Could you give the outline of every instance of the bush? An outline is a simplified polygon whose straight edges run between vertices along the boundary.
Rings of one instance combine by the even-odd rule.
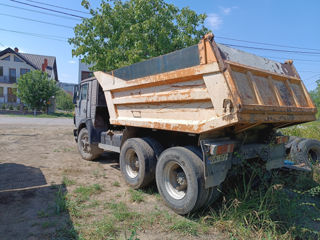
[[[2,108],[1,106],[2,110],[4,110],[6,109],[6,105],[4,104],[2,104]]]
[[[9,110],[14,110],[12,105],[10,105],[9,108]]]
[[[73,100],[71,95],[68,94],[64,91],[60,89],[56,97],[56,105],[57,109],[67,111],[72,111],[74,108]]]

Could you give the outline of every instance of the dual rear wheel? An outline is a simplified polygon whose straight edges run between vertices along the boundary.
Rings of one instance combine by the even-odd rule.
[[[163,151],[162,147],[154,140],[150,138],[132,138],[127,140],[121,148],[120,157],[120,168],[123,176],[127,184],[136,189],[146,186],[155,180],[160,194],[163,198],[167,206],[179,214],[187,214],[212,204],[219,195],[217,188],[212,188],[206,189],[204,181],[204,169],[200,154],[200,150],[195,148],[181,147],[173,147]]]

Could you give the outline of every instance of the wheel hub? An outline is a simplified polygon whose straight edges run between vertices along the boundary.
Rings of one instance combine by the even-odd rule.
[[[188,185],[186,176],[182,168],[178,163],[174,162],[170,162],[165,166],[163,175],[164,179],[165,187],[169,195],[173,198],[178,200],[184,198],[186,194]]]
[[[139,170],[139,161],[138,157],[136,153],[133,149],[131,149],[127,151],[125,158],[125,163],[126,167],[125,167],[127,175],[131,178],[134,178],[138,176]]]

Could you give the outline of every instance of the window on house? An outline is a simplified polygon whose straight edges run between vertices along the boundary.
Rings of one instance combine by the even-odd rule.
[[[16,88],[12,88],[8,87],[8,102],[13,103],[15,103],[17,101],[17,97],[15,93],[16,93]]]
[[[30,70],[30,69],[21,68],[20,71],[20,76],[21,76],[26,73],[31,71]]]
[[[10,68],[9,71],[9,79],[10,83],[15,83],[16,81],[16,69],[12,68]]]
[[[9,61],[10,61],[10,55],[6,57],[0,60]]]
[[[93,73],[88,71],[82,71],[81,74],[81,80],[83,80],[89,78],[93,76]]]
[[[4,88],[2,87],[0,87],[0,97],[4,97]]]
[[[21,59],[16,56],[14,56],[14,61],[17,62],[23,62]]]
[[[0,66],[0,77],[4,76],[3,75],[3,66]]]

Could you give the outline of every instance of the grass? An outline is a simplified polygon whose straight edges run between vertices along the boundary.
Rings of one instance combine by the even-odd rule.
[[[117,181],[115,181],[115,183],[114,181],[112,185],[116,187],[120,187],[120,183]]]
[[[144,201],[144,196],[142,191],[140,190],[129,189],[130,197],[131,201],[134,202],[140,203]]]
[[[64,184],[66,186],[70,186],[76,184],[76,181],[71,179],[66,176],[63,176],[62,184]]]
[[[281,129],[281,131],[284,135],[301,137],[315,139],[320,141],[320,121],[313,121],[315,122],[311,122],[294,126],[286,128]]]
[[[170,230],[180,232],[186,235],[188,235],[197,236],[198,234],[198,225],[200,225],[196,222],[185,219],[181,219],[176,221],[170,226]]]
[[[101,185],[97,184],[94,184],[90,186],[79,186],[79,187],[75,189],[74,193],[76,194],[77,201],[82,202],[89,200],[89,199],[91,195],[101,193],[103,191]]]
[[[66,194],[64,190],[60,187],[57,192],[56,194],[55,201],[55,212],[56,214],[60,214],[66,211],[67,209],[67,203]]]
[[[274,172],[270,179],[266,179],[262,170],[256,167],[244,166],[237,170],[243,174],[229,178],[225,185],[225,190],[223,195],[222,202],[218,203],[212,208],[207,217],[207,223],[223,232],[228,232],[231,239],[316,239],[320,238],[319,231],[320,227],[315,220],[320,214],[320,204],[318,192],[319,183],[307,176],[301,174]],[[313,198],[312,193],[318,196]]]

